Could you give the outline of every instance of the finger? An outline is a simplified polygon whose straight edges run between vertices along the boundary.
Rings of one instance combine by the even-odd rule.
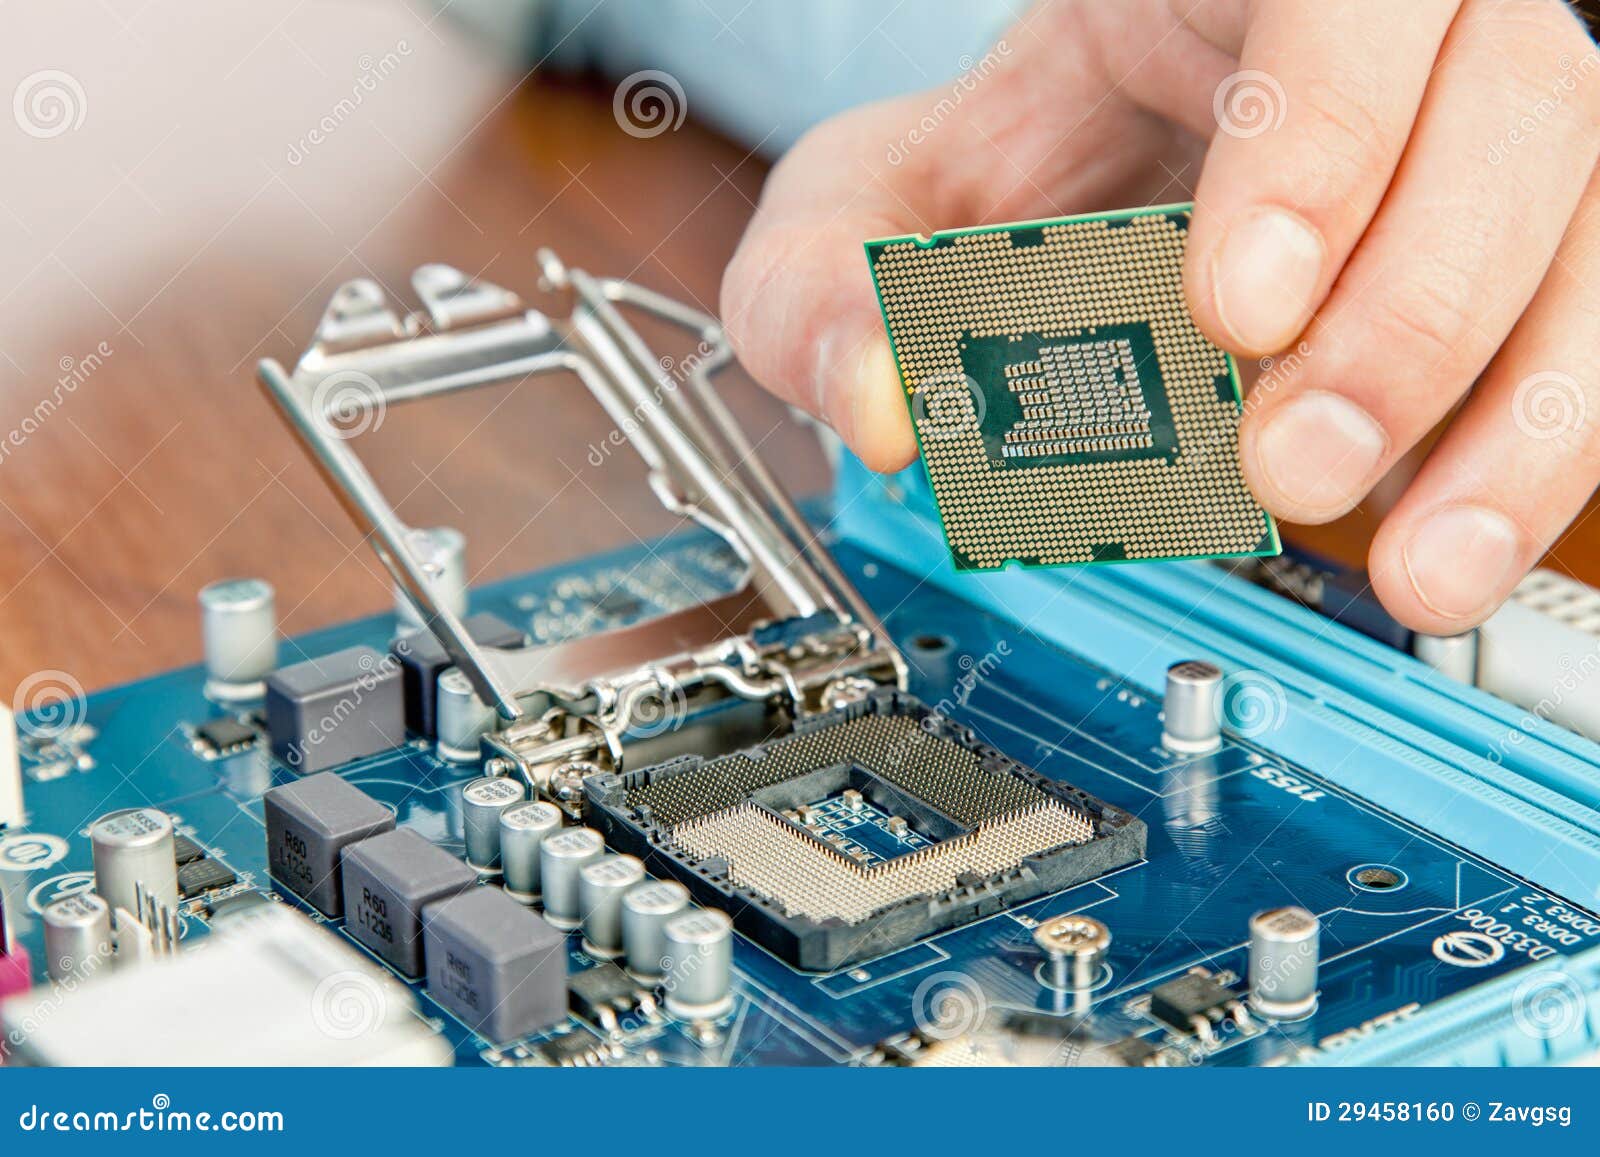
[[[1303,339],[1304,356],[1256,386],[1247,404],[1240,437],[1245,476],[1268,509],[1294,521],[1324,522],[1351,509],[1392,464],[1460,400],[1503,342],[1542,280],[1600,153],[1600,76],[1552,102],[1549,94],[1595,49],[1561,5],[1469,0],[1449,34],[1401,165],[1378,213]],[[1506,125],[1530,109],[1540,109],[1538,130],[1498,164],[1492,154]]]
[[[1189,131],[1199,143],[1210,139],[1218,127],[1212,111],[1212,97],[1227,76],[1238,73],[1238,60],[1253,0],[1210,0],[1206,3],[1180,6],[1169,0],[1123,0],[1113,4],[1088,4],[1071,8],[1078,28],[1066,29],[1067,36],[1083,35],[1092,41],[1104,85],[1124,94],[1153,113]],[[1180,176],[1184,170],[1173,168],[1171,176]]]
[[[722,322],[745,368],[776,395],[828,422],[870,468],[896,470],[913,461],[917,452],[908,412],[863,255],[862,243],[869,238],[915,232],[930,228],[920,217],[925,199],[914,186],[900,190],[901,175],[885,162],[885,144],[899,139],[899,121],[880,107],[826,125],[798,143],[769,177],[760,206],[724,276],[721,297]]]
[[[1430,71],[1460,0],[1413,0],[1397,15],[1393,0],[1357,0],[1329,10],[1321,5],[1270,3],[1256,5],[1236,71],[1215,88],[1212,109],[1217,125],[1199,185],[1186,262],[1186,287],[1195,318],[1212,339],[1238,353],[1275,353],[1291,344],[1325,296],[1369,224],[1393,176],[1426,89]]]
[[[793,148],[768,179],[761,204],[724,277],[721,307],[725,327],[746,368],[769,389],[831,423],[868,466],[882,470],[901,468],[916,456],[909,412],[884,331],[862,245],[865,240],[981,223],[1061,215],[1136,200],[1167,186],[1172,178],[1154,163],[1173,149],[1173,129],[1107,86],[1075,4],[1041,6],[966,75],[957,90],[946,86],[854,110],[814,130]]]
[[[729,336],[744,365],[764,385],[785,400],[828,422],[870,469],[897,471],[915,459],[917,450],[899,378],[876,306],[860,243],[866,238],[916,231],[915,227],[884,220],[877,224],[852,216],[833,223],[770,227],[747,237],[725,275],[722,310]]]
[[[1600,371],[1592,355],[1600,340],[1600,179],[1594,180],[1536,297],[1476,389],[1374,539],[1369,561],[1374,589],[1392,614],[1412,628],[1436,634],[1455,634],[1474,626],[1492,612],[1586,503],[1600,480]]]

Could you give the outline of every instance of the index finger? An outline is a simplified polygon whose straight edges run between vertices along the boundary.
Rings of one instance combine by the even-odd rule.
[[[1411,131],[1436,57],[1459,5],[1458,0],[1415,0],[1398,9],[1392,0],[1352,0],[1331,11],[1319,5],[1264,3],[1257,5],[1243,45],[1239,70],[1223,81],[1212,104],[1219,123],[1199,181],[1186,261],[1186,286],[1194,318],[1211,339],[1236,353],[1268,354],[1288,347],[1311,319],[1378,209]]]

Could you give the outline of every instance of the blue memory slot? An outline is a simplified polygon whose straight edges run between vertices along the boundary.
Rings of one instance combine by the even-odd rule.
[[[959,573],[952,567],[922,478],[909,471],[888,479],[874,475],[846,456],[839,471],[833,529],[845,538],[912,574],[1159,695],[1167,665],[1184,658],[1209,658],[1230,673],[1267,677],[1281,689],[1286,709],[1271,735],[1253,737],[1269,750],[1541,886],[1587,906],[1595,903],[1600,872],[1600,747],[1478,690],[1442,677],[1418,661],[1204,563],[1176,563]]]

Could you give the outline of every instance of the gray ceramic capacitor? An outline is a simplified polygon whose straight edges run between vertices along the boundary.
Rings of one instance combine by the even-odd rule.
[[[1413,640],[1413,653],[1415,657],[1447,677],[1470,685],[1475,683],[1480,638],[1476,630],[1450,636],[1435,636],[1418,633]]]

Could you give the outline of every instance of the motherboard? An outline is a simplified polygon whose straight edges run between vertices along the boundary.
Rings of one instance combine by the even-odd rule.
[[[998,618],[916,584],[913,577],[847,547],[840,554],[905,646],[918,698],[947,705],[949,724],[1042,777],[1118,802],[1149,834],[1141,855],[1096,877],[824,971],[802,969],[735,924],[729,1010],[706,1027],[640,1006],[649,988],[584,949],[579,931],[562,946],[577,1010],[550,1032],[494,1043],[469,1030],[413,983],[421,1022],[448,1040],[457,1063],[800,1064],[896,1063],[927,1050],[1044,1063],[1264,1064],[1326,1049],[1528,963],[1600,945],[1599,919],[1243,740],[1228,739],[1212,754],[1177,757],[1163,747],[1160,700]],[[176,936],[187,948],[243,904],[285,904],[356,944],[349,932],[275,881],[268,868],[263,793],[295,775],[269,754],[261,723],[249,713],[223,713],[204,696],[204,672],[193,668],[89,697],[85,718],[50,736],[24,737],[23,758],[29,825],[0,841],[13,932],[44,973],[43,909],[95,885],[87,822],[106,811],[151,806],[167,811],[204,877],[185,876]],[[734,559],[686,542],[475,591],[473,605],[533,631],[557,606],[598,609],[619,577],[641,616],[676,609],[687,587],[731,581]],[[458,858],[466,853],[457,796],[472,771],[440,759],[417,738],[340,768],[340,776],[394,813],[399,825]],[[1256,1019],[1246,1010],[1250,916],[1291,903],[1317,914],[1323,940],[1314,1012],[1291,1020]],[[1053,985],[1037,932],[1055,919],[1091,915],[1112,937],[1089,990]],[[899,855],[888,812],[829,803],[824,787],[815,830]],[[386,644],[394,622],[380,617],[299,640],[307,655]],[[587,983],[621,981],[603,1003],[585,996]],[[233,742],[221,750],[208,737],[220,727]]]
[[[966,576],[951,567],[920,478],[879,479],[847,466],[832,494],[796,507],[758,467],[703,379],[664,385],[619,307],[653,311],[717,344],[716,323],[633,287],[568,270],[546,254],[545,281],[571,295],[573,319],[552,318],[441,266],[418,271],[424,321],[394,315],[373,285],[342,289],[313,347],[292,371],[268,362],[261,376],[374,543],[397,586],[396,610],[286,640],[275,637],[270,577],[219,582],[202,593],[206,662],[78,699],[36,699],[16,718],[16,759],[0,775],[21,788],[0,832],[1,1020],[8,1064],[446,1064],[499,1066],[1020,1065],[1164,1067],[1573,1058],[1595,1047],[1585,1018],[1600,952],[1596,897],[1577,888],[1597,847],[1583,799],[1593,745],[1532,720],[1497,773],[1468,747],[1516,713],[1222,567],[1194,562],[1082,572]],[[631,427],[664,502],[696,524],[662,540],[469,590],[460,534],[406,528],[327,420],[335,390],[396,402],[543,370],[575,373]],[[1319,644],[1291,669],[1253,634],[1268,615]],[[1543,831],[1570,872],[1503,835]]]

